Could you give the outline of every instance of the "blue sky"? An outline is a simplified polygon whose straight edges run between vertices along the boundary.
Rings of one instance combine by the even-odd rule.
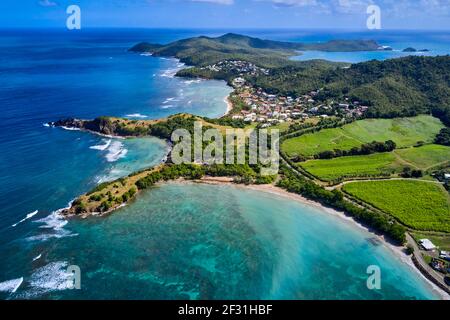
[[[161,28],[165,27],[178,28],[219,28],[223,29],[258,28],[343,28],[365,29],[367,16],[366,9],[369,4],[376,4],[381,8],[382,18],[382,27],[386,29],[437,29],[446,30],[450,29],[450,0],[18,0],[0,0],[0,27],[65,27],[66,16],[65,9],[72,4],[79,5],[82,11],[82,27],[138,27]]]

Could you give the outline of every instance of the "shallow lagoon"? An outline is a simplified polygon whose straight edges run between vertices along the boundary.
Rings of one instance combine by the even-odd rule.
[[[350,299],[425,299],[436,298],[428,284],[409,267],[403,263],[384,245],[371,242],[373,235],[340,218],[313,207],[272,194],[226,185],[168,183],[142,193],[134,203],[105,218],[96,218],[80,221],[73,221],[64,227],[69,232],[78,236],[61,238],[36,264],[37,271],[50,273],[50,286],[24,284],[21,294],[48,298],[129,299]],[[80,291],[58,290],[58,284],[64,281],[64,268],[71,263],[80,266],[82,273],[82,287]],[[368,290],[366,285],[367,275],[366,271],[369,264],[381,267],[381,290]]]

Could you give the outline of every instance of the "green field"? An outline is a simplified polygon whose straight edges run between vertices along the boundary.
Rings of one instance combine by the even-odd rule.
[[[418,181],[404,180],[387,180],[385,181],[355,182],[347,184],[343,187],[344,191],[390,214],[409,227],[419,230],[450,232],[450,197],[448,193],[442,186],[435,183]]]
[[[353,156],[336,158],[328,160],[312,160],[298,164],[304,169],[315,176],[324,181],[331,181],[341,179],[359,177],[368,177],[386,175],[401,171],[400,167],[396,165],[397,157],[392,153],[379,153],[365,156]]]
[[[388,140],[392,140],[396,143],[398,148],[402,148],[412,146],[421,141],[428,143],[432,143],[439,130],[444,127],[440,120],[430,116],[423,115],[411,118],[381,119],[369,119],[357,121],[339,128],[321,130],[320,132],[305,135],[287,140],[283,142],[281,148],[289,156],[303,155],[304,156],[312,156],[324,151],[338,149],[345,150],[349,150],[354,147],[358,147],[365,143],[376,141],[383,142]]]
[[[323,181],[334,181],[340,179],[346,179],[361,177],[367,177],[384,176],[399,173],[407,166],[415,169],[419,169],[425,171],[434,167],[450,163],[450,147],[433,144],[415,148],[400,149],[390,153],[381,153],[369,155],[343,157],[326,160],[312,160],[297,164],[307,171]]]
[[[450,164],[450,147],[441,145],[437,145],[431,144],[416,148],[399,149],[394,151],[402,159],[418,169],[424,170],[441,165]]]

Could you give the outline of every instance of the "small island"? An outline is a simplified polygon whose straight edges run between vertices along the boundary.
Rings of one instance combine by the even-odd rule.
[[[431,50],[427,49],[418,50],[412,47],[407,47],[409,48],[405,48],[403,51],[403,52],[408,53],[423,52],[431,52],[429,51]]]

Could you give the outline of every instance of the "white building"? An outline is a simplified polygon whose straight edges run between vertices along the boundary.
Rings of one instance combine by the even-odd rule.
[[[430,251],[435,250],[436,248],[436,246],[428,239],[422,239],[418,241],[420,242],[419,243],[425,250]]]

